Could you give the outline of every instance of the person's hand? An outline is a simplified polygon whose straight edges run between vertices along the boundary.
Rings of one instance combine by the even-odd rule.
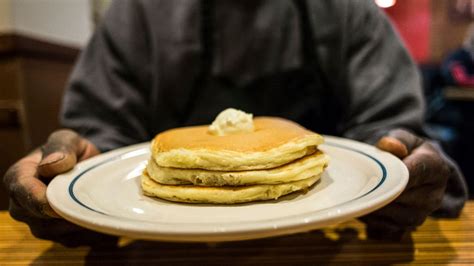
[[[378,141],[377,147],[393,154],[402,159],[409,171],[409,181],[405,189],[400,196],[391,203],[384,207],[368,215],[360,218],[367,226],[367,233],[369,238],[384,239],[401,239],[408,232],[412,231],[418,226],[422,224],[428,216],[440,206],[443,197],[450,171],[448,164],[443,158],[439,152],[430,142],[403,130],[393,130],[389,134]]]
[[[98,239],[106,241],[114,237],[104,235],[79,227],[60,218],[54,211],[49,204],[46,197],[46,188],[48,183],[54,176],[72,169],[77,162],[91,157],[100,153],[98,149],[90,142],[71,130],[60,130],[51,134],[46,144],[20,160],[8,169],[4,177],[4,183],[10,195],[10,204],[9,208],[10,214],[14,219],[27,223],[29,226],[33,235],[39,238],[51,240],[58,242],[66,246],[75,246],[97,242]]]

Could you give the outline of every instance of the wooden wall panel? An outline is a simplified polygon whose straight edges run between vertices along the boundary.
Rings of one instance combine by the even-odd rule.
[[[23,58],[21,61],[23,72],[23,96],[25,112],[28,122],[28,128],[30,143],[29,149],[42,145],[50,133],[59,127],[59,121],[58,116],[64,88],[73,64],[60,61],[56,61],[40,58]]]
[[[0,100],[15,100],[19,99],[19,88],[20,82],[19,84],[20,72],[20,63],[18,59],[9,57],[10,58],[0,58]]]
[[[64,88],[69,75],[79,51],[73,48],[36,40],[32,38],[10,34],[0,36],[0,178],[3,176],[8,167],[31,150],[42,144],[50,133],[59,127],[58,113]],[[8,205],[8,199],[5,188],[0,184],[0,209],[6,209]]]
[[[20,96],[21,66],[19,58],[7,57],[1,57],[0,60],[0,176],[3,177],[5,170],[18,158],[26,153],[25,140],[25,132],[20,124],[21,109]],[[0,185],[0,209],[7,209],[7,197],[5,188]]]
[[[439,63],[452,51],[458,48],[462,45],[467,30],[471,22],[468,20],[457,20],[450,16],[449,7],[449,0],[431,0],[432,10],[431,37],[430,43],[431,57],[431,61],[434,63]]]

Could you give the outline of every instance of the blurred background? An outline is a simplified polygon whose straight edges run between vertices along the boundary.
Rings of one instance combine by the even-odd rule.
[[[68,76],[81,49],[87,42],[105,10],[112,0],[0,0],[0,177],[4,174],[8,167],[23,155],[42,144],[53,130],[59,127],[58,120],[58,112],[63,91]],[[440,141],[446,150],[460,165],[467,179],[474,179],[474,164],[469,162],[474,151],[474,126],[472,118],[474,114],[474,66],[470,53],[474,54],[474,0],[374,0],[391,19],[419,67],[423,77],[423,86],[428,105],[426,116],[428,124],[427,130],[432,137]],[[7,196],[4,188],[0,185],[0,209],[7,209]],[[471,192],[474,181],[470,181]]]

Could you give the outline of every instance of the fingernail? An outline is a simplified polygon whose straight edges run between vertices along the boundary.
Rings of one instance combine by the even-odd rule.
[[[408,151],[406,145],[405,145],[399,140],[395,138],[391,137],[384,137],[378,141],[376,145],[378,148],[391,153],[400,158],[404,158],[408,155]]]
[[[51,164],[59,161],[63,159],[64,159],[65,156],[64,153],[59,152],[55,152],[51,154],[50,154],[46,157],[40,162],[40,166],[43,165]]]
[[[41,209],[41,213],[42,213],[47,216],[53,218],[61,218],[52,208],[49,204],[43,204]]]
[[[56,213],[53,209],[49,208],[50,209],[46,209],[45,212],[47,215],[53,218],[61,218],[61,216]]]

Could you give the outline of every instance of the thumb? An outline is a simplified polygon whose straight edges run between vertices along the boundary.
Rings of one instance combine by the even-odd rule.
[[[95,146],[87,140],[81,137],[75,132],[71,130],[60,130],[51,134],[46,144],[42,148],[42,158],[38,166],[38,171],[41,177],[53,177],[61,173],[63,173],[73,168],[78,160],[98,154],[99,152]]]
[[[382,137],[377,143],[376,146],[380,149],[389,152],[402,159],[411,154],[412,150],[420,146],[424,141],[423,139],[405,130],[400,129],[396,129],[389,132],[387,136]]]

